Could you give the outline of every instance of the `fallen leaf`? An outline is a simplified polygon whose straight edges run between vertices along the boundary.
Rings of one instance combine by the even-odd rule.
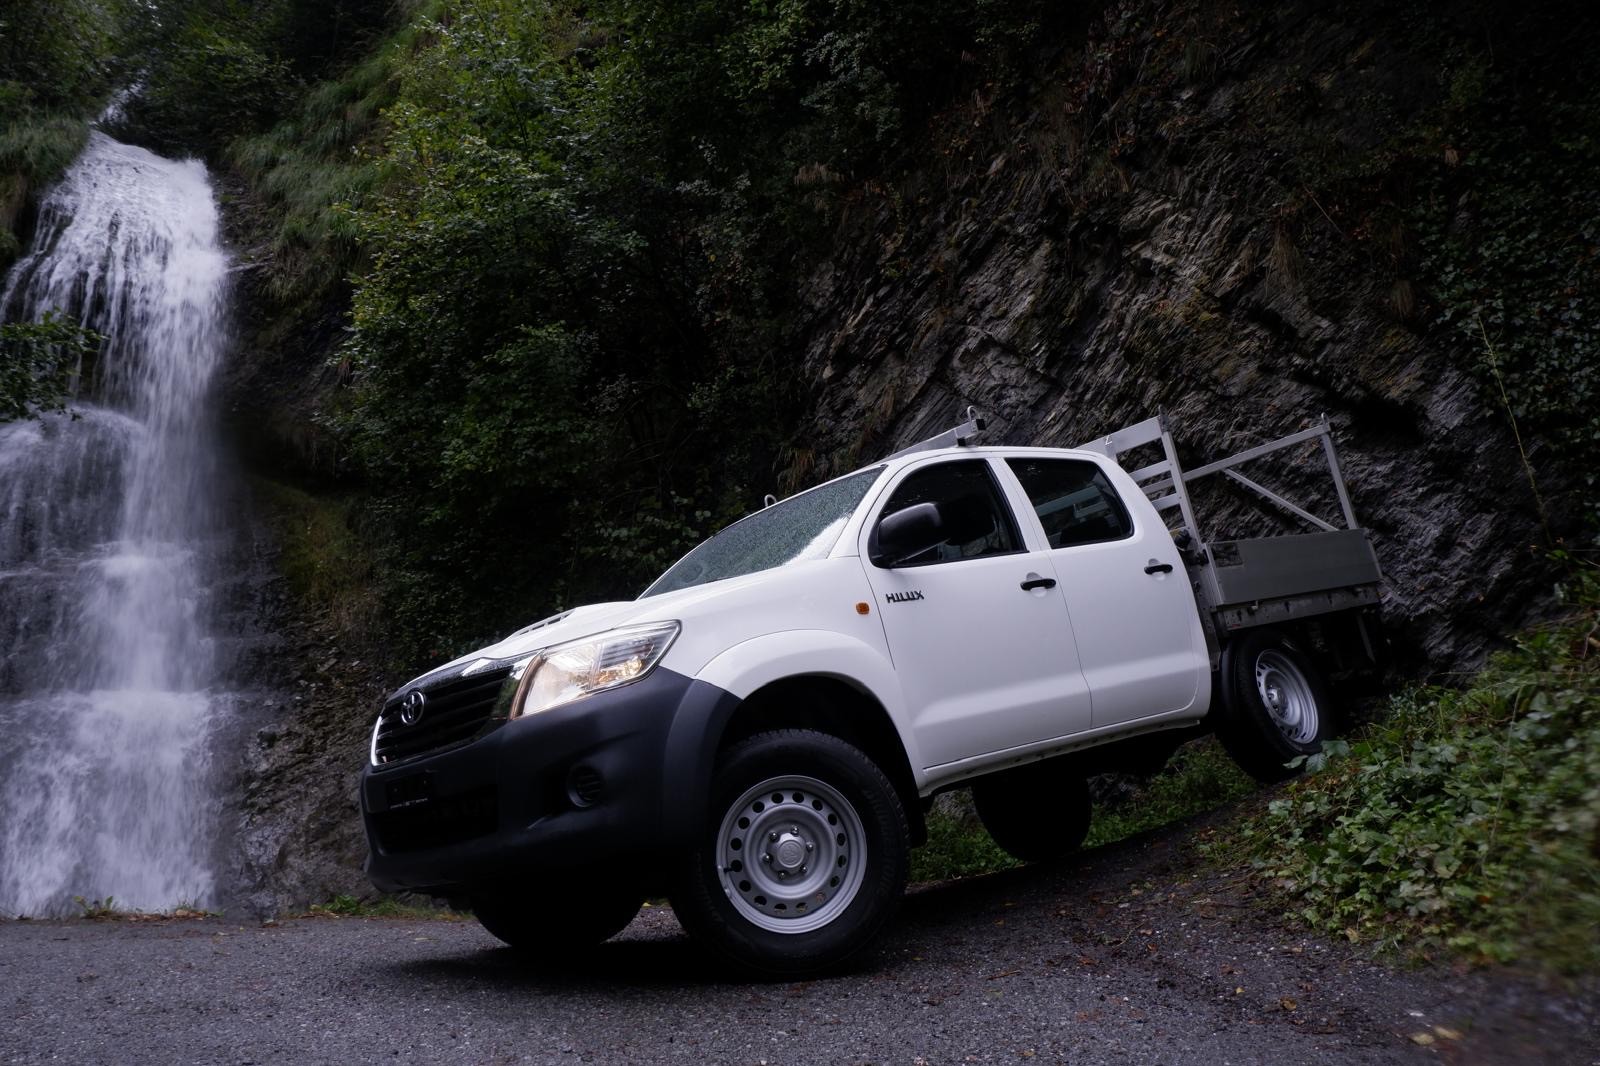
[[[1290,997],[1282,997],[1280,1000],[1280,1005],[1283,1010],[1287,1012],[1291,1012],[1297,1009],[1298,1005],[1297,1001]]]
[[[1414,1043],[1423,1046],[1428,1046],[1433,1045],[1436,1041],[1434,1035],[1425,1031],[1412,1034],[1410,1038]]]

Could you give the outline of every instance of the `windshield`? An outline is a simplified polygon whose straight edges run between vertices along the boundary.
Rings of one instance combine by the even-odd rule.
[[[743,518],[697,546],[643,592],[641,598],[774,568],[798,561],[824,558],[832,549],[844,527],[883,468],[879,466],[855,473],[799,494]]]

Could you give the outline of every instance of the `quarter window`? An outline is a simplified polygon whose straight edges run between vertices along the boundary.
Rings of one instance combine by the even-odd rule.
[[[1009,510],[1002,501],[987,462],[983,460],[959,460],[921,469],[909,474],[891,496],[878,518],[917,504],[936,502],[952,527],[952,539],[900,565],[912,566],[1012,553],[1020,551],[1020,538]]]
[[[1043,527],[1050,547],[1056,548],[1118,540],[1131,536],[1132,524],[1128,511],[1102,470],[1094,463],[1079,459],[1007,459],[1033,505]]]

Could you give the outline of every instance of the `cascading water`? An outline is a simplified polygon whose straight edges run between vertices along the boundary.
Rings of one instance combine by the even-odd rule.
[[[217,817],[210,749],[220,705],[208,598],[226,533],[217,502],[215,448],[206,402],[225,339],[226,257],[218,242],[218,214],[203,164],[170,161],[94,132],[84,153],[42,204],[33,249],[12,269],[0,300],[0,320],[35,320],[52,310],[74,317],[107,338],[95,366],[87,367],[72,412],[0,427],[0,915],[66,913],[79,896],[148,911],[213,901],[216,891]]]

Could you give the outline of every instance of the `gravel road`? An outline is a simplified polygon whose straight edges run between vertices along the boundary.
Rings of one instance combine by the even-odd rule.
[[[880,952],[851,975],[801,983],[758,984],[727,979],[683,937],[669,909],[652,908],[575,970],[533,970],[469,921],[301,918],[265,925],[226,920],[0,922],[0,1063],[501,1063],[658,1062],[771,1064],[1142,1063],[1519,1063],[1600,1064],[1600,1004],[1594,988],[1553,992],[1507,974],[1465,974],[1438,967],[1407,971],[1374,962],[1359,947],[1294,936],[1249,898],[1246,884],[1195,870],[1182,857],[1176,832],[1097,850],[1073,864],[1032,868],[914,891]]]

